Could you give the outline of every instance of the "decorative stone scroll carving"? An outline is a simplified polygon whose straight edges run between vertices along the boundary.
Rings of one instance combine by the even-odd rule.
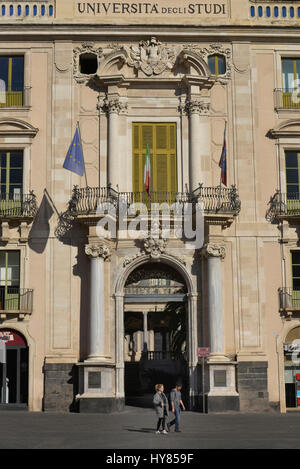
[[[92,244],[90,244],[85,246],[85,253],[92,258],[99,257],[103,258],[103,260],[105,260],[109,259],[111,254],[110,250],[108,246],[104,244],[96,244],[98,245]]]
[[[207,243],[203,246],[202,251],[202,255],[207,258],[210,257],[219,257],[223,260],[225,257],[226,251],[224,246],[213,243]]]

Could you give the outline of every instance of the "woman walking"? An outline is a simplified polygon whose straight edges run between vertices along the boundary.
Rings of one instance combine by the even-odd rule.
[[[166,426],[166,417],[168,417],[169,411],[168,406],[169,408],[168,400],[166,396],[163,391],[164,391],[164,385],[162,384],[156,384],[155,387],[156,394],[154,395],[153,402],[158,419],[157,425],[156,434],[160,434],[160,427],[162,427],[162,432],[163,434],[167,434],[167,432],[165,428]]]

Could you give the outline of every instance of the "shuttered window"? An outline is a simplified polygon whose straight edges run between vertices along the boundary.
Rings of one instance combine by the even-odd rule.
[[[133,123],[133,192],[145,192],[144,175],[145,157],[148,143],[150,151],[151,171],[151,193],[176,193],[177,189],[177,165],[176,142],[176,123]]]

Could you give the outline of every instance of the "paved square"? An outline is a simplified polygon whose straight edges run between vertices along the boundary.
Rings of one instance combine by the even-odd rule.
[[[19,411],[2,411],[0,415],[1,422],[0,435],[0,449],[7,449],[146,449],[251,449],[275,449],[300,448],[300,414],[295,412],[284,414],[275,413],[255,414],[228,413],[224,414],[205,414],[186,412],[182,414],[182,433],[172,432],[166,435],[158,435],[154,433],[156,422],[156,416],[153,410],[130,407],[126,407],[124,413],[106,414],[82,414],[34,413]]]

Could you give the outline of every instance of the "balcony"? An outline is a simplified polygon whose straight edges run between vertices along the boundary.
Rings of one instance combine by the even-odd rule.
[[[281,191],[277,190],[275,194],[271,198],[269,202],[269,207],[266,216],[267,220],[271,221],[284,219],[288,220],[293,221],[300,219],[300,193],[282,193]]]
[[[241,204],[236,187],[226,188],[217,186],[215,187],[205,187],[201,185],[192,192],[165,192],[163,191],[153,192],[149,195],[145,192],[118,192],[110,187],[88,187],[82,188],[74,187],[68,209],[60,215],[59,225],[56,230],[56,236],[61,237],[71,228],[72,224],[75,219],[85,221],[89,220],[94,222],[101,217],[102,214],[110,208],[114,209],[117,216],[126,213],[126,217],[132,217],[139,213],[149,214],[155,211],[163,213],[164,209],[168,210],[172,217],[178,209],[183,208],[187,204],[191,204],[194,212],[198,203],[202,209],[206,219],[210,219],[216,224],[228,225],[233,222],[233,217],[237,216],[241,208]]]
[[[37,208],[36,197],[32,190],[29,194],[25,194],[12,196],[12,195],[7,196],[4,194],[0,194],[0,218],[11,219],[33,219],[37,212]]]
[[[30,96],[31,88],[26,86],[23,90],[19,91],[0,91],[0,111],[2,109],[1,108],[14,107],[29,107],[30,105]]]
[[[28,315],[32,315],[33,305],[33,289],[25,289],[17,287],[11,287],[9,286],[5,289],[4,287],[0,287],[0,319],[2,320],[13,317],[18,317],[18,319],[24,319]]]
[[[279,304],[280,312],[284,313],[290,316],[294,313],[300,313],[300,290],[294,290],[291,288],[284,287],[278,289],[279,299]]]
[[[274,92],[275,109],[278,110],[300,110],[300,90],[288,89],[275,89]]]

